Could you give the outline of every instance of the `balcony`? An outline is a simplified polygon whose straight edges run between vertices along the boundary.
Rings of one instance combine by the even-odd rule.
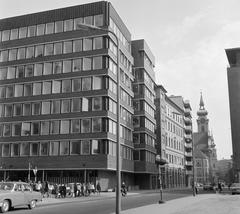
[[[191,156],[193,155],[192,152],[185,152],[185,156],[189,157],[193,157]]]
[[[189,132],[193,131],[192,130],[192,126],[188,125],[183,127],[185,128],[185,130]]]
[[[184,134],[185,139],[189,141],[193,140],[192,139],[192,135],[190,134]]]
[[[191,149],[192,149],[192,143],[185,143],[185,147]]]
[[[191,117],[191,109],[185,109],[184,111],[184,115],[187,117]]]
[[[193,166],[193,161],[186,161],[185,164],[187,166]]]
[[[187,108],[191,108],[189,100],[185,100],[184,103],[184,107]]]
[[[189,175],[193,175],[193,171],[191,170],[186,170],[186,173],[184,174]]]
[[[185,124],[192,124],[192,120],[188,117],[184,116],[184,120]]]

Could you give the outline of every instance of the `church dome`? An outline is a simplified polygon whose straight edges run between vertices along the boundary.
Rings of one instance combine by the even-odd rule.
[[[199,106],[200,105],[199,111],[198,109],[197,114],[199,117],[203,117],[208,115],[208,113],[206,109],[205,111],[204,104],[202,96],[202,94],[201,92],[200,102]]]

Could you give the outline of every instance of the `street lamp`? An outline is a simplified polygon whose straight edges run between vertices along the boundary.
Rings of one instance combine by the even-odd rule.
[[[120,78],[119,59],[119,40],[116,34],[110,30],[108,29],[102,28],[92,25],[85,24],[81,23],[82,24],[78,24],[79,29],[86,30],[84,31],[101,30],[107,32],[113,35],[116,41],[117,45],[117,137],[116,142],[117,140],[116,153],[116,211],[115,209],[116,213],[117,214],[121,213],[121,176],[120,157]]]

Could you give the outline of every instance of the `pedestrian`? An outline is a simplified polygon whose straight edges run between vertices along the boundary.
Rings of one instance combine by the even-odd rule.
[[[96,187],[97,191],[97,195],[98,193],[100,196],[101,192],[101,187],[99,182],[98,182]]]
[[[94,193],[95,196],[95,187],[93,182],[92,181],[90,185],[91,189],[91,192]]]
[[[220,182],[218,182],[218,187],[219,191],[222,191],[222,186]]]
[[[77,193],[78,189],[77,190],[77,185],[78,184],[74,183],[74,197],[77,197]]]

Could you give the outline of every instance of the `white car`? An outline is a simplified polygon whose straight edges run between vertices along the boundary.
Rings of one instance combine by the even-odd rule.
[[[40,192],[36,192],[32,190],[31,186],[27,183],[23,182],[0,182],[0,212],[4,213],[8,212],[10,208],[26,205],[30,208],[28,209],[32,209],[36,206],[36,202],[41,201],[42,201],[42,196]]]

